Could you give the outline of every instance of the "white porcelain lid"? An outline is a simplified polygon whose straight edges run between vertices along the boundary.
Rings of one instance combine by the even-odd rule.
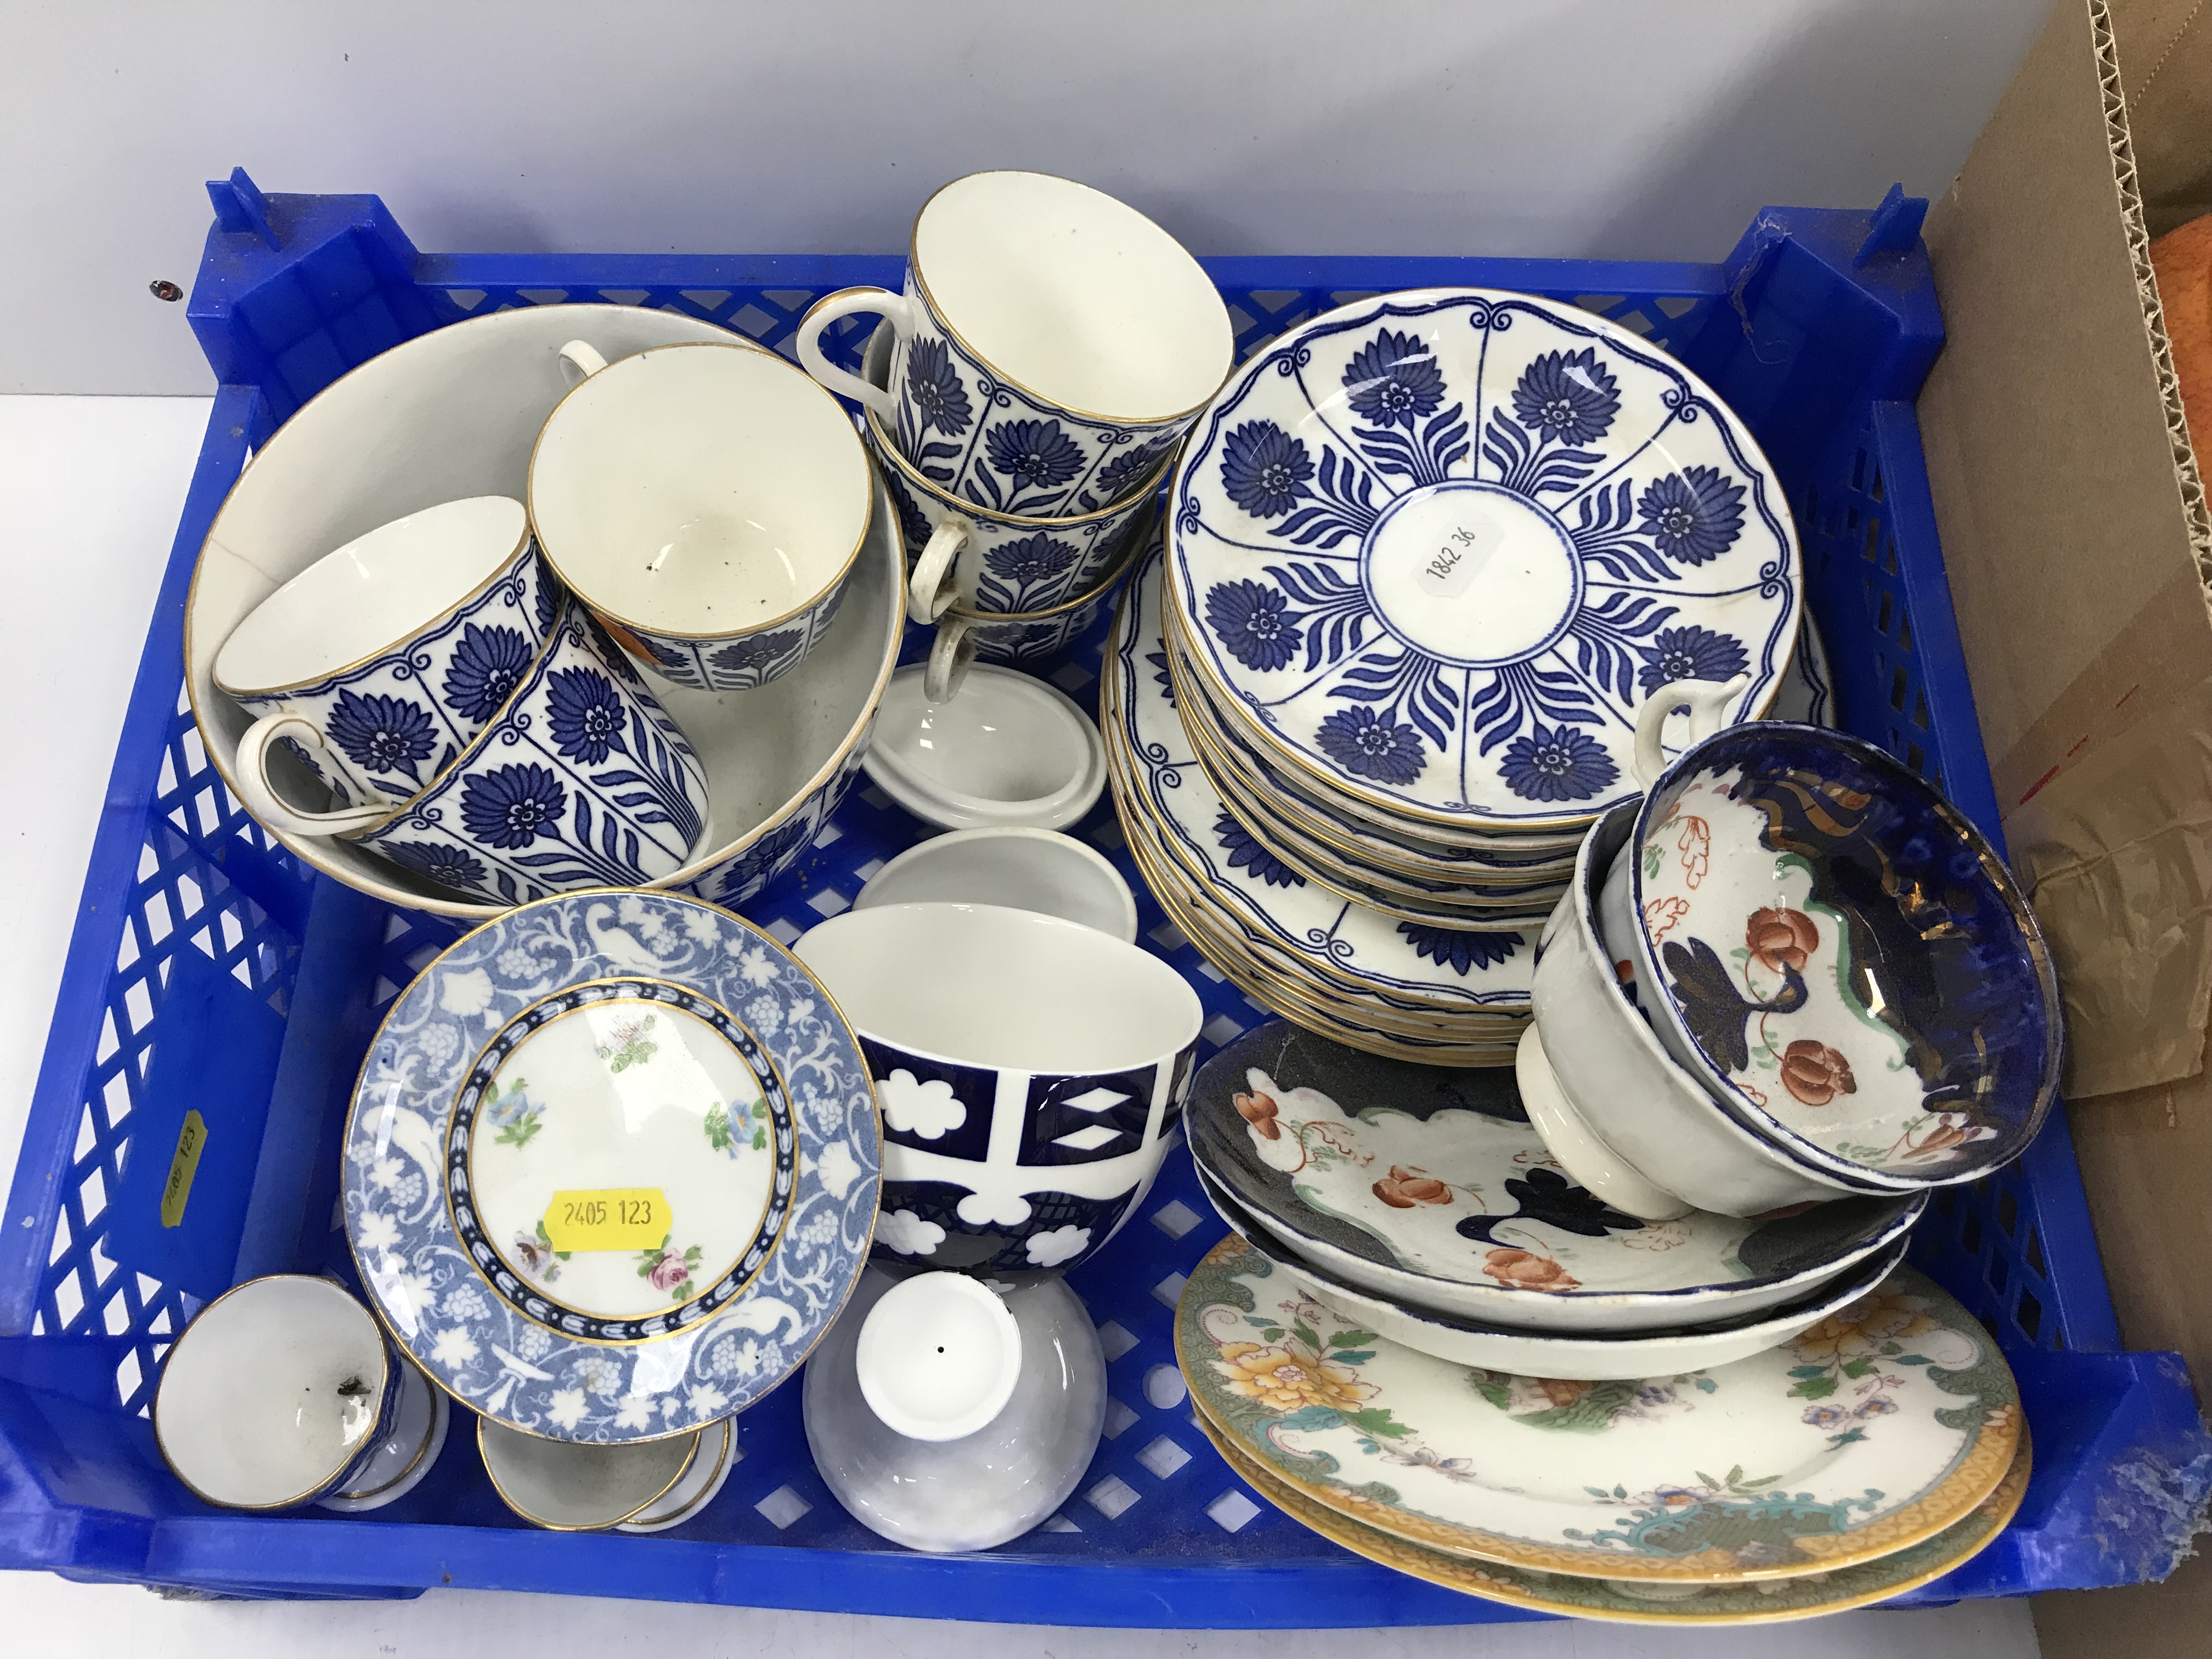
[[[1021,1371],[1022,1344],[1018,1326],[997,1294],[977,1279],[953,1273],[930,1273],[905,1280],[890,1290],[869,1310],[859,1336],[854,1362],[862,1395],[875,1414],[892,1431],[914,1440],[944,1441],[960,1439],[985,1427],[1006,1407]]]

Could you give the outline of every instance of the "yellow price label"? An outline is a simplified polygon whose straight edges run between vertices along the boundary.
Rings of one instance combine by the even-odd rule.
[[[207,1129],[204,1118],[195,1109],[186,1112],[160,1203],[161,1224],[165,1230],[181,1224],[196,1171],[206,1143]]]
[[[608,1189],[605,1190],[556,1192],[545,1213],[543,1224],[552,1249],[559,1253],[642,1250],[659,1247],[670,1234],[673,1211],[660,1189]]]

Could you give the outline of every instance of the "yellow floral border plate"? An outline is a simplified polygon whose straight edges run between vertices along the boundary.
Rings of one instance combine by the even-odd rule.
[[[1855,1566],[1735,1584],[1663,1587],[1662,1600],[1649,1583],[1543,1574],[1469,1560],[1401,1540],[1313,1502],[1252,1463],[1200,1413],[1198,1424],[1238,1479],[1292,1519],[1366,1559],[1440,1587],[1533,1611],[1594,1620],[1656,1626],[1771,1624],[1806,1620],[1886,1601],[1953,1572],[1996,1540],[2019,1508],[2031,1474],[2032,1453],[2025,1434],[2012,1463],[1996,1486],[1965,1518],[1914,1546]]]
[[[1956,1301],[1911,1268],[1777,1349],[1710,1370],[1617,1383],[1532,1378],[1457,1366],[1357,1328],[1280,1277],[1265,1256],[1232,1237],[1209,1252],[1184,1287],[1176,1321],[1176,1356],[1194,1401],[1243,1453],[1300,1495],[1407,1542],[1541,1572],[1679,1584],[1743,1582],[1839,1569],[1901,1551],[1964,1519],[2002,1480],[2020,1443],[2021,1417],[2014,1380],[1994,1341]]]

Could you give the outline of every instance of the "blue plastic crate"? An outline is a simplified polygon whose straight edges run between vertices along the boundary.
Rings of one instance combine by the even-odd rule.
[[[551,1534],[522,1526],[498,1502],[464,1432],[410,1497],[368,1517],[236,1516],[199,1504],[161,1467],[145,1414],[161,1354],[200,1301],[240,1277],[283,1268],[349,1270],[334,1209],[337,1136],[358,1061],[380,1009],[454,932],[450,922],[387,908],[303,870],[252,824],[207,764],[181,694],[181,612],[196,550],[252,445],[344,370],[408,337],[484,310],[586,299],[657,307],[708,319],[787,352],[796,320],[822,292],[899,277],[898,258],[419,255],[375,197],[261,196],[241,174],[211,189],[218,210],[189,313],[222,382],[131,699],[13,1191],[0,1224],[0,1565],[245,1596],[404,1596],[440,1584],[1040,1622],[1164,1626],[1377,1626],[1525,1618],[1363,1563],[1253,1499],[1193,1427],[1170,1346],[1170,1312],[1187,1267],[1221,1234],[1180,1154],[1115,1247],[1073,1278],[1105,1338],[1113,1402],[1098,1459],[1060,1517],[1006,1549],[951,1561],[894,1549],[848,1518],[812,1473],[791,1386],[741,1419],[742,1462],[705,1516],[660,1537]],[[1442,258],[1211,260],[1248,353],[1288,326],[1358,295],[1421,285],[1476,284],[1534,291],[1605,314],[1674,351],[1741,411],[1776,463],[1804,533],[1812,605],[1831,647],[1843,723],[1931,775],[1993,833],[1995,807],[1944,578],[1911,402],[1942,336],[1911,203],[1877,212],[1769,210],[1717,266]],[[2212,1468],[2212,1450],[2177,1358],[2121,1352],[2063,1116],[2019,1166],[1946,1195],[1920,1229],[1915,1258],[1984,1318],[2019,1370],[2036,1444],[2036,1473],[2021,1516],[1992,1549],[1910,1601],[2124,1583],[2169,1571]],[[868,787],[854,791],[798,869],[747,909],[786,939],[837,909],[921,827]],[[1137,886],[1145,940],[1193,979],[1206,1005],[1209,1049],[1267,1017],[1207,966],[1143,893],[1104,805],[1081,827]],[[185,1226],[166,1234],[145,1218],[188,1109],[211,1127]],[[1099,629],[1049,676],[1081,702],[1096,700]]]

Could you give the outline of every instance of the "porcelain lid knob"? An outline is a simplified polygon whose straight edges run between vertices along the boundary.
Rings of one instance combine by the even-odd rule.
[[[868,1314],[859,1336],[854,1363],[863,1397],[876,1416],[896,1433],[918,1440],[943,1441],[962,1438],[986,1426],[1007,1405],[1020,1372],[1022,1346],[1018,1326],[997,1294],[980,1281],[956,1273],[936,1272],[906,1279],[884,1294]]]

